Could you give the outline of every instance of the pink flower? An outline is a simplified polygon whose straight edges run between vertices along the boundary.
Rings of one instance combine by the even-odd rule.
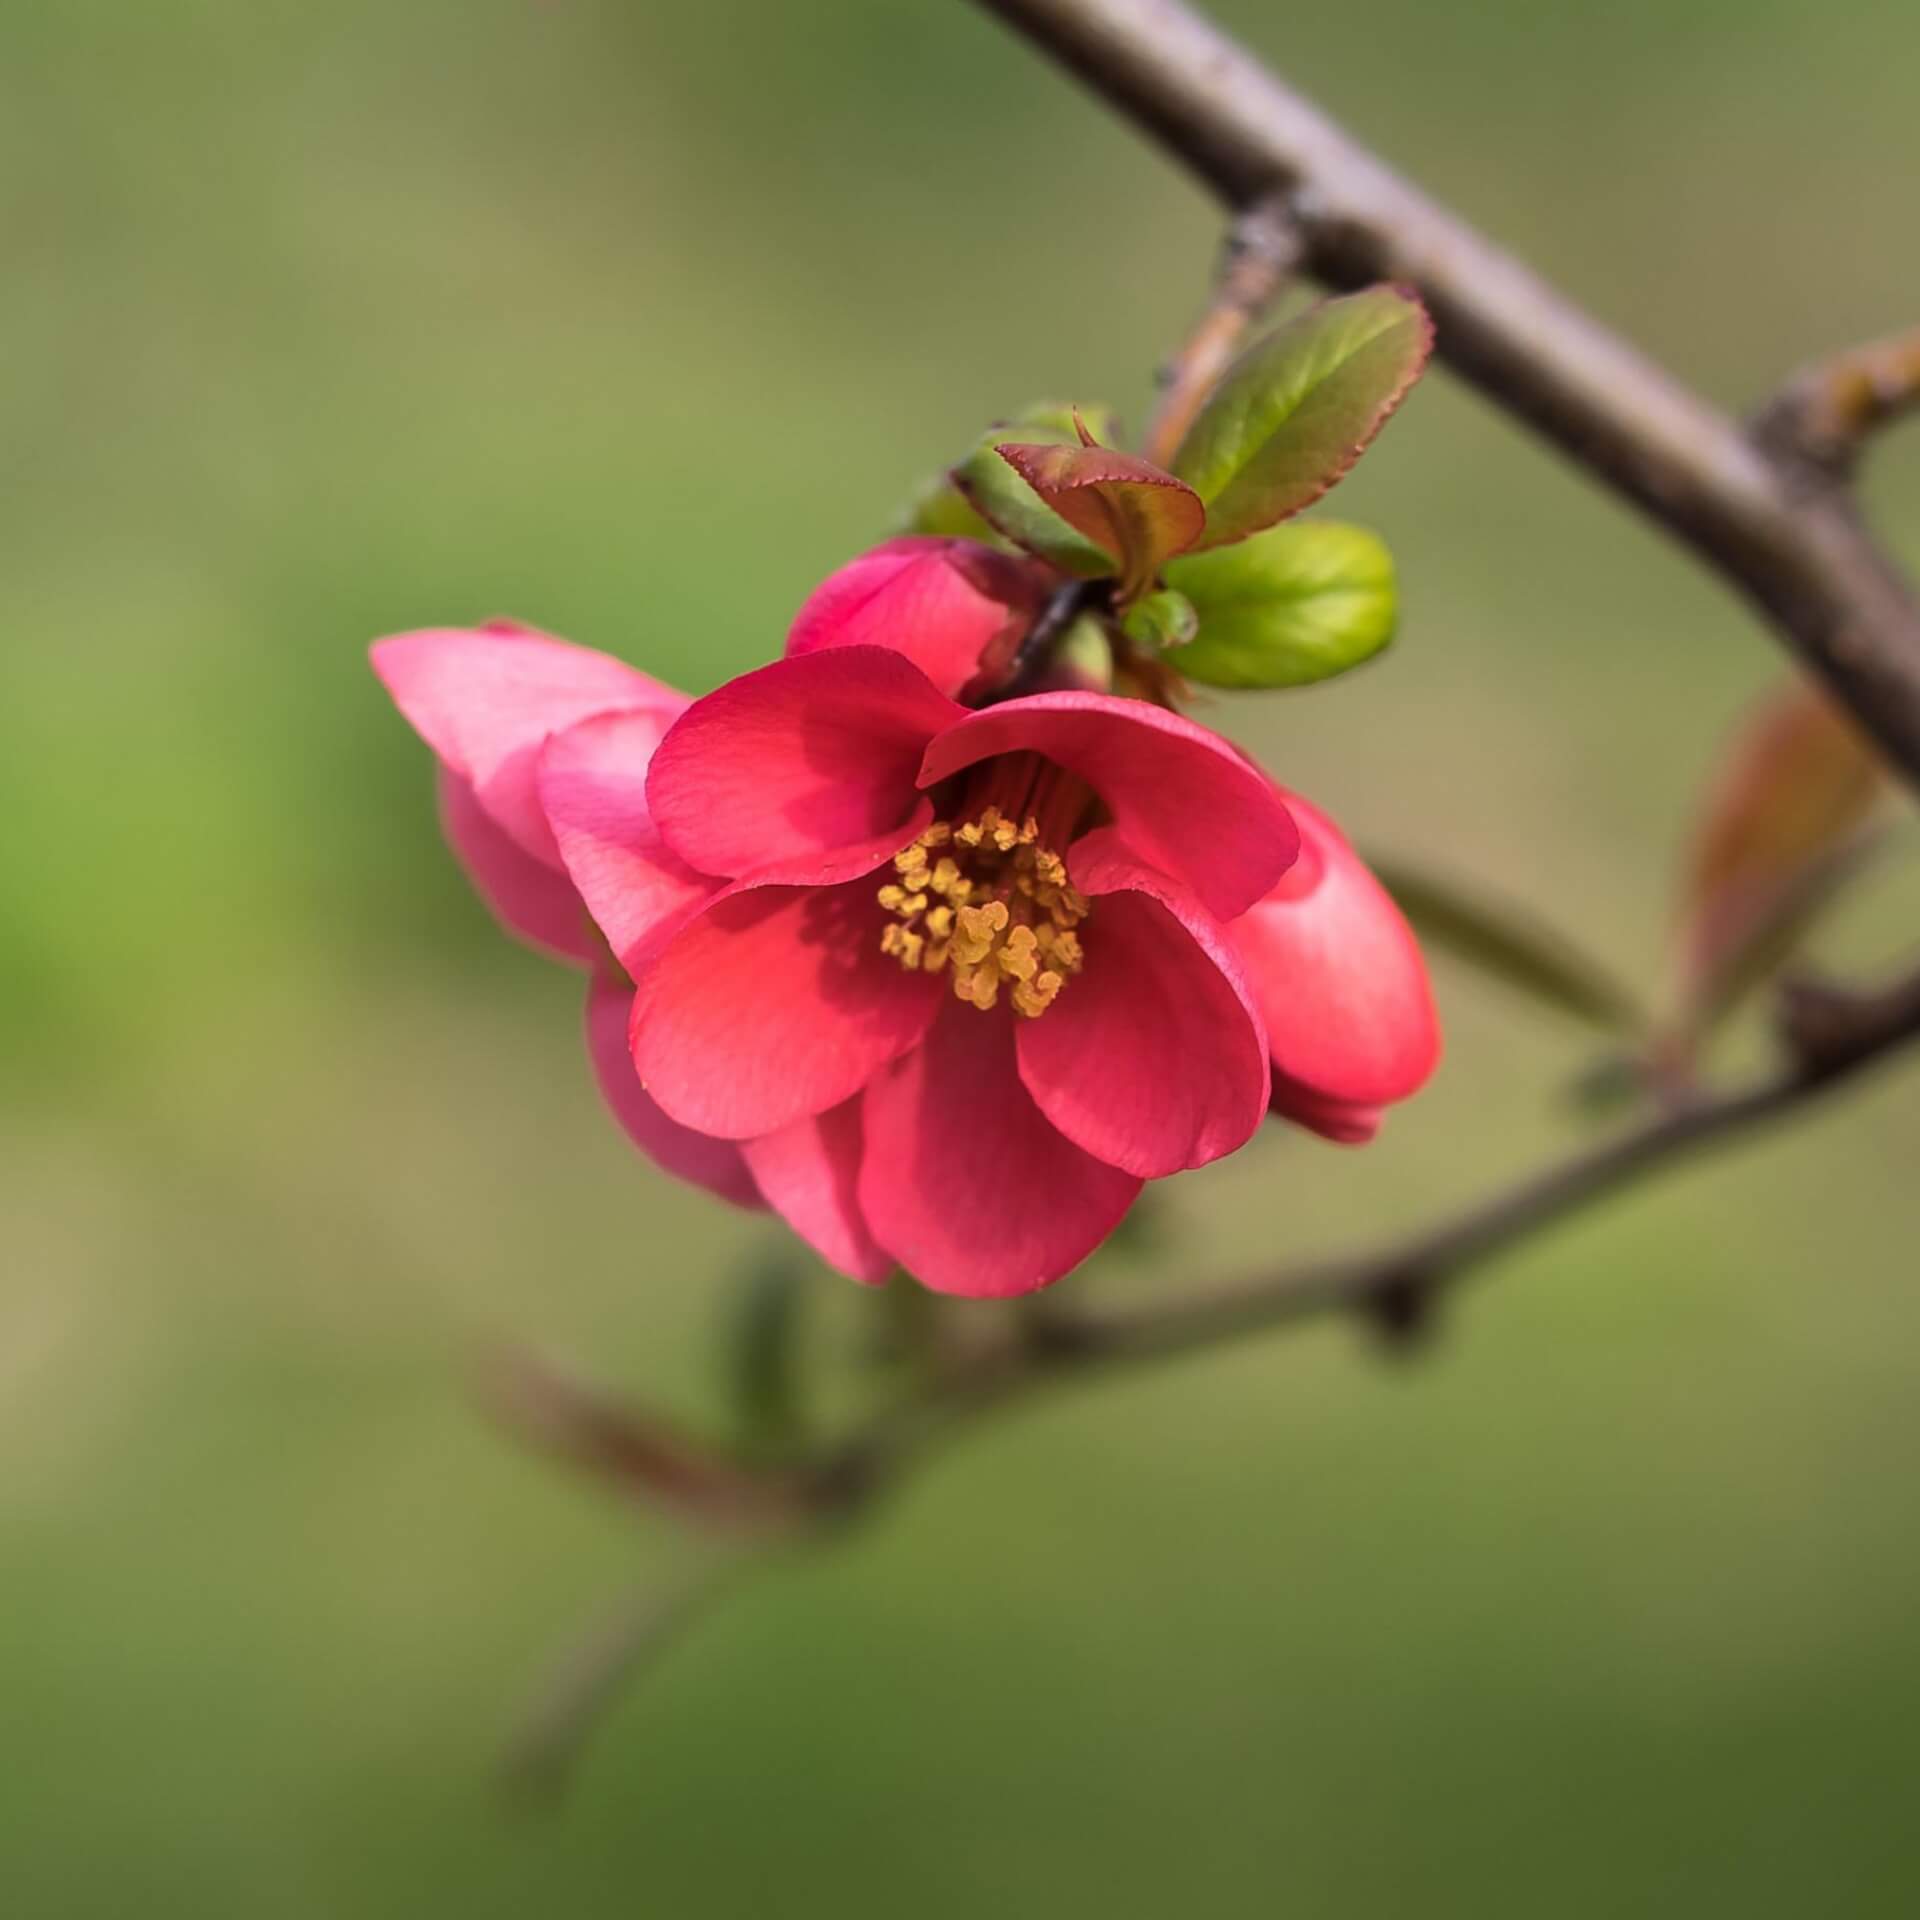
[[[744,1206],[760,1202],[738,1145],[687,1130],[660,1111],[633,1074],[625,1037],[631,988],[609,957],[566,870],[537,793],[538,766],[548,742],[595,716],[622,716],[638,737],[657,740],[688,705],[687,698],[617,660],[506,621],[473,630],[435,629],[386,638],[372,648],[373,667],[403,713],[438,756],[440,814],[448,840],[480,894],[506,929],[532,945],[591,974],[585,1022],[595,1076],[616,1116],[642,1150],[669,1172]]]
[[[1016,564],[960,541],[899,541],[862,558],[821,587],[797,620],[786,657],[691,703],[620,663],[520,630],[404,635],[375,648],[376,670],[442,761],[448,832],[473,878],[508,927],[563,957],[594,964],[587,915],[612,955],[594,971],[588,1034],[604,1090],[638,1143],[670,1170],[742,1201],[757,1193],[837,1268],[870,1281],[901,1265],[936,1290],[986,1297],[1024,1292],[1061,1276],[1104,1240],[1147,1180],[1205,1164],[1243,1145],[1271,1108],[1336,1139],[1360,1140],[1432,1070],[1439,1042],[1423,966],[1404,921],[1334,827],[1206,729],[1148,702],[1082,692],[1043,693],[971,710],[949,696],[999,672],[1039,601]]]

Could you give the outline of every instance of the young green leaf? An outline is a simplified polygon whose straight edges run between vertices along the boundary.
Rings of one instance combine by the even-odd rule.
[[[1082,578],[1099,578],[1116,572],[1116,559],[1057,513],[995,449],[1008,441],[1073,448],[1081,445],[1072,407],[1040,405],[1028,409],[1006,426],[988,432],[951,474],[953,484],[971,507],[998,533],[1068,574]],[[1100,439],[1108,438],[1113,427],[1106,409],[1079,409],[1079,416]]]
[[[1173,472],[1195,489],[1206,507],[1207,523],[1200,545],[1210,548],[1242,539],[1300,511],[1344,476],[1417,379],[1432,348],[1432,324],[1417,297],[1396,287],[1381,286],[1312,308],[1250,347],[1226,372],[1184,438],[1171,464]]]
[[[979,514],[946,471],[929,481],[910,502],[898,526],[901,533],[968,539],[1004,549],[1008,544],[995,528]]]
[[[1234,546],[1186,556],[1167,565],[1167,584],[1190,601],[1199,623],[1197,636],[1179,652],[1178,669],[1190,679],[1225,688],[1268,688],[1297,685],[1330,677],[1363,662],[1388,644],[1395,629],[1397,597],[1392,557],[1377,535],[1349,524],[1315,520],[1272,528]]]
[[[1201,533],[1205,517],[1199,498],[1179,480],[1141,457],[1102,446],[1004,442],[994,449],[1045,505],[1111,558],[1108,570],[1119,573],[1122,601],[1136,597],[1148,586],[1164,561],[1191,546]]]

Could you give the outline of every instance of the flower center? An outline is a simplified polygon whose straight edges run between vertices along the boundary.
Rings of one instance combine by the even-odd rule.
[[[983,789],[1017,801],[1012,811],[979,793],[960,821],[938,820],[893,859],[900,879],[879,888],[878,902],[893,917],[882,933],[881,948],[909,971],[951,969],[955,997],[983,1011],[994,1008],[1005,985],[1016,1013],[1033,1019],[1043,1014],[1084,962],[1078,928],[1091,911],[1089,900],[1069,884],[1064,858],[1047,842],[1064,840],[1091,796],[1070,776],[1036,765],[1037,756],[1018,755],[993,764]]]

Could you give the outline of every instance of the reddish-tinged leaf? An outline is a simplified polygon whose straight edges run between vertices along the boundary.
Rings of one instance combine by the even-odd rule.
[[[1677,960],[1679,1025],[1695,1035],[1726,1011],[1745,990],[1786,958],[1818,909],[1857,863],[1854,857],[1885,784],[1884,770],[1856,725],[1812,682],[1798,679],[1769,698],[1737,732],[1723,755],[1700,814],[1682,886]]]
[[[1198,496],[1182,482],[1144,458],[1096,445],[1069,446],[1008,442],[995,450],[1053,511],[1115,561],[1124,601],[1144,590],[1165,560],[1193,545],[1205,526],[1205,511]]]
[[[1733,1011],[1754,990],[1780,974],[1826,911],[1854,881],[1887,852],[1888,833],[1885,822],[1869,822],[1814,857],[1764,897],[1757,896],[1711,971],[1693,983],[1687,1006],[1666,1039],[1665,1059],[1684,1065],[1699,1039]]]
[[[1002,441],[1070,446],[1082,441],[1091,419],[1095,436],[1114,437],[1113,419],[1105,408],[1084,409],[1046,402],[1029,408],[981,438],[949,477],[960,497],[1002,538],[1040,558],[1060,572],[1082,579],[1102,578],[1113,572],[1113,561],[1046,504],[994,448]]]
[[[537,1447],[600,1478],[625,1495],[656,1504],[687,1519],[714,1526],[759,1526],[792,1516],[796,1487],[776,1474],[760,1474],[644,1410],[624,1405],[549,1367],[527,1351],[510,1349],[485,1356],[479,1383],[487,1405],[503,1425]]]
[[[1227,370],[1190,428],[1170,464],[1198,493],[1208,515],[1202,546],[1211,548],[1244,538],[1299,512],[1344,476],[1417,379],[1431,352],[1433,329],[1425,309],[1413,293],[1385,285],[1311,308],[1252,346]]]

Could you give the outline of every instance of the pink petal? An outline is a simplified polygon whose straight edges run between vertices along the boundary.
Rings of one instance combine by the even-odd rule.
[[[370,652],[374,669],[403,713],[447,767],[470,782],[481,806],[527,852],[557,867],[559,857],[534,793],[536,758],[545,737],[599,711],[642,707],[674,714],[687,704],[684,696],[610,656],[502,622],[481,629],[430,629],[377,641]]]
[[[865,1095],[866,1148],[859,1188],[861,1207],[875,1235],[920,1282],[936,1291],[985,1298],[1022,1294],[1055,1281],[1089,1255],[1117,1225],[1139,1191],[1142,1181],[1084,1152],[1053,1127],[1028,1094],[1017,1072],[1011,1010],[983,1013],[947,995],[926,1042],[880,1073]]]
[[[948,984],[939,976],[905,971],[879,949],[885,919],[872,875],[831,889],[746,885],[720,894],[661,947],[638,976],[631,1040],[642,1081],[667,1112],[700,1131],[734,1139],[757,1138],[845,1101],[923,1035]]]
[[[438,797],[443,830],[461,865],[490,910],[506,930],[556,959],[590,965],[596,950],[580,896],[566,876],[524,851],[483,809],[468,782],[442,764],[438,771]]]
[[[617,958],[630,975],[637,972],[649,946],[717,890],[717,883],[686,866],[660,839],[646,806],[646,776],[651,755],[671,721],[659,711],[638,710],[599,714],[549,738],[538,763],[538,796],[569,876]]]
[[[1343,1102],[1329,1098],[1297,1082],[1291,1082],[1276,1073],[1273,1084],[1272,1109],[1275,1115],[1307,1128],[1336,1144],[1357,1145],[1369,1143],[1377,1134],[1384,1118],[1381,1107]]]
[[[1217,735],[1179,716],[1139,700],[1065,690],[1020,698],[967,715],[931,742],[920,771],[920,783],[928,787],[990,756],[1031,749],[1082,776],[1104,799],[1129,846],[1139,857],[1188,889],[1218,918],[1230,919],[1267,893],[1297,855],[1298,835],[1269,779]]]
[[[591,983],[586,1010],[586,1038],[598,1086],[617,1119],[641,1151],[670,1175],[701,1187],[734,1204],[749,1208],[763,1205],[738,1143],[695,1132],[666,1116],[645,1091],[635,1071],[627,1040],[633,989],[603,971]]]
[[[857,1188],[862,1152],[861,1103],[858,1096],[820,1114],[798,1120],[773,1133],[743,1144],[742,1151],[762,1194],[802,1239],[838,1271],[870,1284],[884,1283],[896,1263],[874,1240],[858,1205]]]
[[[893,649],[914,662],[941,693],[957,697],[981,672],[988,649],[1008,653],[1043,602],[1043,575],[1024,562],[962,538],[911,536],[893,540],[847,564],[818,586],[797,615],[785,645],[788,657],[846,645],[873,644]]]
[[[699,871],[734,878],[774,871],[793,881],[808,861],[899,831],[903,844],[924,820],[914,778],[928,740],[963,711],[938,692],[911,660],[885,648],[861,644],[805,654],[742,675],[692,705],[671,729],[655,755],[648,783],[652,815],[667,845]]]
[[[1273,1050],[1275,1108],[1335,1139],[1369,1138],[1378,1116],[1370,1111],[1410,1095],[1428,1078],[1438,1061],[1442,1041],[1425,965],[1414,935],[1390,897],[1323,812],[1289,792],[1284,797],[1303,834],[1302,857],[1269,896],[1234,924],[1231,934],[1244,962]]]
[[[1245,1145],[1266,1115],[1270,1089],[1266,1039],[1230,938],[1203,908],[1134,857],[1114,829],[1101,829],[1077,842],[1068,860],[1074,884],[1097,901],[1080,931],[1086,962],[1043,1015],[1016,1023],[1020,1079],[1048,1120],[1079,1147],[1126,1172],[1152,1179],[1208,1163]]]

